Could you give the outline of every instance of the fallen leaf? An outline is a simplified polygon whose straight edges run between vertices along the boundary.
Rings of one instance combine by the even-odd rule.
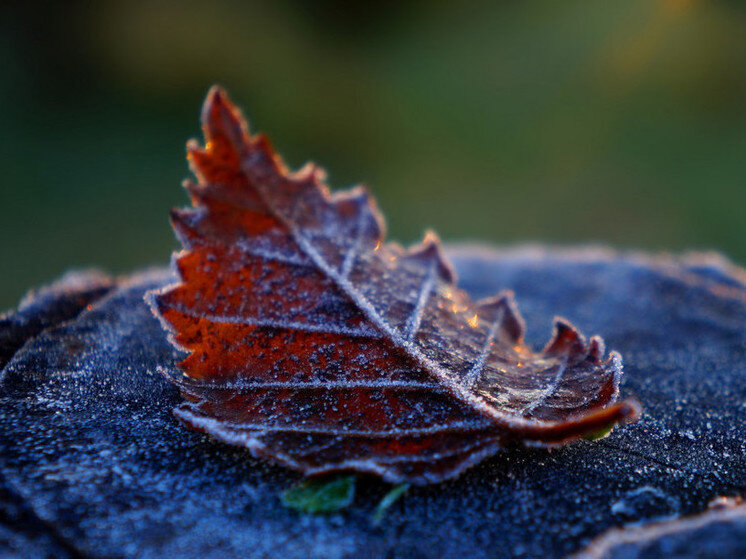
[[[384,240],[384,220],[363,187],[330,194],[321,170],[310,163],[297,172],[289,172],[263,135],[249,136],[245,121],[220,88],[210,90],[201,115],[206,144],[188,143],[188,158],[198,180],[184,183],[194,207],[172,211],[172,224],[184,250],[173,259],[180,282],[149,295],[150,304],[170,332],[173,343],[188,354],[180,364],[183,375],[168,375],[186,399],[174,412],[186,425],[311,476],[340,470],[373,473],[392,483],[428,484],[450,478],[510,444],[554,446],[604,430],[637,414],[635,402],[616,403],[622,360],[616,352],[605,356],[604,343],[597,335],[586,341],[570,323],[558,318],[552,340],[538,353],[523,343],[524,324],[508,291],[477,303],[456,286],[456,278],[433,232],[410,250]]]

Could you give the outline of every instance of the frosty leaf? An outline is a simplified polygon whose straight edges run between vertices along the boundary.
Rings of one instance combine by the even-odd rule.
[[[181,282],[149,295],[151,306],[172,334],[172,341],[188,354],[180,364],[183,374],[169,377],[186,399],[175,411],[186,424],[226,442],[248,448],[254,454],[311,475],[345,470],[372,473],[392,483],[433,483],[452,477],[509,444],[553,446],[606,429],[637,414],[635,403],[616,403],[622,358],[613,352],[606,357],[603,341],[595,336],[586,341],[568,322],[558,318],[552,340],[541,352],[533,352],[523,341],[524,325],[509,292],[476,303],[456,285],[455,275],[431,232],[421,244],[407,250],[384,239],[384,221],[364,187],[331,194],[318,167],[310,165],[290,173],[262,135],[250,136],[243,118],[219,88],[211,89],[201,114],[206,144],[188,143],[188,157],[198,181],[185,182],[194,207],[172,211],[172,224],[185,249],[173,260]]]

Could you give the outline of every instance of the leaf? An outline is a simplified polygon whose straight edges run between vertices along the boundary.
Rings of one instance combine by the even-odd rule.
[[[373,516],[372,522],[374,526],[379,526],[388,510],[403,494],[407,492],[410,486],[408,483],[402,483],[391,489],[383,498],[377,507]]]
[[[281,496],[281,500],[284,506],[306,513],[315,514],[336,512],[350,505],[354,498],[356,477],[353,475],[341,477],[306,480],[287,490]]]
[[[635,402],[616,403],[622,360],[616,352],[605,356],[604,343],[597,335],[586,341],[572,325],[557,318],[553,338],[541,352],[533,352],[523,341],[524,326],[510,292],[476,302],[456,286],[456,278],[433,232],[410,250],[384,240],[384,222],[373,201],[362,186],[331,195],[321,170],[310,163],[297,172],[289,172],[263,135],[250,136],[244,120],[221,89],[211,89],[201,114],[206,144],[188,143],[188,158],[198,180],[184,183],[194,207],[172,211],[172,226],[185,249],[173,259],[180,282],[148,296],[149,303],[171,333],[172,342],[187,353],[180,375],[166,373],[185,398],[174,412],[187,425],[231,444],[247,447],[253,454],[313,476],[343,470],[372,473],[391,483],[431,484],[454,476],[508,445],[555,446],[607,428],[638,414]]]

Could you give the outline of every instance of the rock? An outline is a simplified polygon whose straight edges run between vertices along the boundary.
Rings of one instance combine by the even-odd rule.
[[[11,556],[212,557],[236,556],[329,557],[561,557],[577,552],[605,530],[623,525],[701,513],[714,497],[743,494],[746,476],[746,273],[716,255],[678,257],[620,253],[600,249],[550,250],[534,247],[503,250],[456,246],[449,251],[464,287],[477,298],[512,287],[528,326],[528,340],[539,346],[548,339],[553,314],[563,315],[586,332],[602,334],[609,347],[623,352],[625,367],[622,393],[638,398],[645,408],[642,418],[599,441],[578,443],[558,450],[510,449],[475,467],[454,481],[412,490],[390,508],[380,527],[373,527],[372,514],[389,487],[375,480],[363,479],[353,506],[331,516],[306,516],[281,507],[279,493],[299,479],[296,474],[251,458],[247,452],[217,443],[180,425],[170,411],[179,400],[178,393],[155,369],[174,367],[177,354],[142,299],[144,292],[172,280],[167,271],[152,271],[120,280],[111,291],[66,321],[50,321],[41,332],[31,332],[0,374],[0,552]],[[695,557],[702,541],[693,538],[690,551]]]
[[[717,500],[710,510],[693,517],[619,529],[613,529],[593,542],[573,559],[641,559],[665,557],[669,559],[697,558],[702,559],[717,559],[729,557],[743,557],[746,547],[746,506],[740,505],[737,500]]]
[[[21,346],[27,340],[35,336],[45,329],[74,317],[82,311],[85,307],[106,294],[114,285],[113,279],[97,271],[84,271],[80,272],[70,272],[49,286],[28,293],[14,312],[0,316],[0,367],[4,366],[10,358]]]

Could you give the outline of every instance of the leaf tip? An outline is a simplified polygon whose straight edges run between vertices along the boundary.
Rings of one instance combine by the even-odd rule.
[[[605,354],[605,344],[604,339],[597,335],[595,335],[590,338],[588,355],[593,361],[597,362],[601,360]]]
[[[564,355],[571,356],[576,355],[584,351],[585,347],[585,339],[579,331],[570,322],[563,318],[555,317],[553,336],[543,350],[543,353],[547,355]]]
[[[223,87],[217,84],[213,84],[209,89],[204,102],[203,110],[209,110],[221,106],[232,106],[232,102],[230,101],[226,91]]]
[[[435,266],[435,270],[440,278],[447,283],[454,284],[457,282],[457,276],[454,269],[443,253],[441,240],[437,234],[432,230],[427,230],[424,239],[418,244],[409,249],[406,255],[407,259],[431,264]]]
[[[618,403],[619,413],[619,423],[626,424],[634,421],[638,419],[642,412],[642,407],[637,400],[630,398]]]
[[[221,139],[231,145],[233,149],[238,152],[248,142],[248,135],[246,121],[238,107],[233,104],[225,91],[219,85],[213,85],[208,92],[203,104],[201,116],[202,126],[208,150],[213,142]]]
[[[479,312],[485,320],[489,321],[500,320],[500,327],[505,334],[512,343],[518,343],[522,341],[525,331],[525,323],[519,311],[515,300],[513,291],[509,290],[504,290],[495,296],[480,300],[477,304]]]

